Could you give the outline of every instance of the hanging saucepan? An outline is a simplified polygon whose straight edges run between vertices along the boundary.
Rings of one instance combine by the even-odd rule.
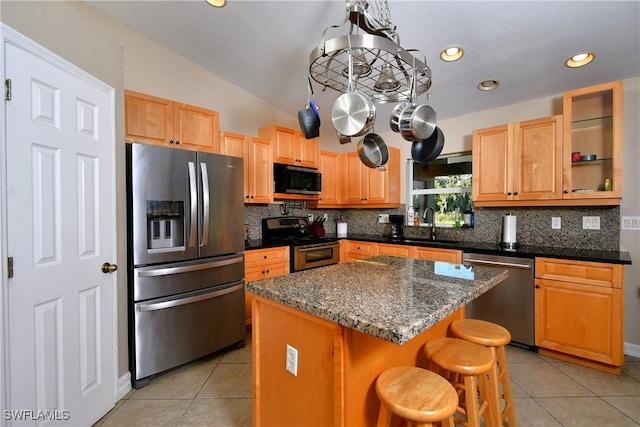
[[[331,116],[334,127],[340,134],[351,137],[364,135],[369,132],[375,120],[375,107],[373,102],[369,96],[365,94],[352,89],[352,57],[351,50],[349,48],[348,57],[349,81],[347,91],[338,97],[335,101],[332,107]]]
[[[298,117],[300,128],[306,139],[310,139],[318,137],[319,135],[320,122],[319,115],[313,94],[310,78],[308,77],[308,102],[307,106],[298,112]]]
[[[387,146],[383,139],[377,134],[373,133],[369,133],[362,138],[358,143],[357,148],[357,152],[361,162],[370,168],[375,168],[382,171],[386,170],[385,166],[389,160],[389,151]]]
[[[444,146],[445,136],[439,127],[436,127],[434,132],[429,138],[421,140],[413,141],[411,150],[412,158],[416,163],[424,163],[433,160],[439,156]]]
[[[417,98],[416,81],[417,79],[415,67],[413,73],[413,83],[411,89],[411,97],[412,101],[410,105],[403,109],[400,115],[399,125],[398,125],[401,135],[404,139],[409,141],[422,140],[429,138],[434,132],[436,125],[436,114],[432,107],[427,104],[418,104],[416,100]]]
[[[398,103],[393,109],[391,113],[390,122],[390,126],[391,130],[398,133],[400,132],[399,125],[400,118],[403,110],[407,107],[411,105],[410,101],[405,100]],[[413,75],[410,84],[410,95],[413,90],[414,80]]]

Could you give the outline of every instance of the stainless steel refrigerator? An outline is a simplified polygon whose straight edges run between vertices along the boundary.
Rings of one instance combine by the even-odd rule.
[[[133,143],[127,145],[128,277],[130,366],[133,387],[143,387],[157,374],[229,346],[242,347],[245,339],[244,268],[243,162],[241,158]]]

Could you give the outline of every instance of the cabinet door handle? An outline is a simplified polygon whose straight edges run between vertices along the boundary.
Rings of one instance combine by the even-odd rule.
[[[513,195],[518,195],[518,192],[514,192]]]
[[[536,290],[537,289],[541,288],[541,286],[539,285],[535,285]]]

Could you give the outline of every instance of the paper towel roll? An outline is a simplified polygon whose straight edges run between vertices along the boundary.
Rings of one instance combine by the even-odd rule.
[[[337,236],[340,237],[347,237],[347,223],[337,223]]]
[[[509,214],[503,217],[502,240],[503,243],[508,243],[515,244],[517,241],[516,235],[517,223],[517,216]]]

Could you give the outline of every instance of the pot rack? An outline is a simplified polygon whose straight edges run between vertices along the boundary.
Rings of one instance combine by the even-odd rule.
[[[377,5],[365,0],[353,2],[346,0],[347,15],[343,24],[327,27],[323,32],[321,42],[310,54],[309,75],[325,89],[330,88],[340,92],[345,92],[349,90],[348,62],[351,55],[353,62],[353,89],[366,93],[374,102],[385,103],[411,100],[411,78],[415,70],[416,80],[415,84],[416,96],[425,93],[431,86],[431,71],[426,62],[426,57],[419,50],[402,48],[399,41],[399,36],[390,22],[386,0],[378,0]],[[346,24],[350,25],[348,33],[327,39],[326,34],[329,29],[339,28]]]

